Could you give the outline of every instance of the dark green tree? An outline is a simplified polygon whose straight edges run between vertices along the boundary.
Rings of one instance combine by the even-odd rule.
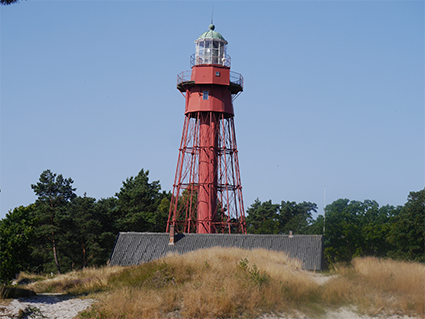
[[[28,271],[32,270],[31,248],[34,236],[34,227],[35,223],[33,211],[36,205],[32,204],[26,207],[22,206],[18,207],[7,213],[5,218],[0,221],[0,282],[8,282],[13,279],[15,275],[21,271]]]
[[[116,207],[116,198],[102,199],[99,201],[85,195],[73,198],[67,207],[66,218],[67,222],[61,233],[61,269],[67,271],[88,267],[105,265],[108,260],[112,248],[119,228],[116,224],[112,216]]]
[[[325,245],[325,257],[330,264],[337,262],[349,261],[354,257],[361,255],[361,226],[358,214],[364,210],[361,202],[355,201],[351,201],[347,199],[338,199],[331,204],[326,206],[326,222]]]
[[[287,201],[282,201],[281,204],[273,204],[271,200],[262,203],[258,198],[255,201],[247,211],[246,223],[247,225],[247,232],[257,234],[289,234],[290,231],[300,234],[307,233],[309,225],[313,222],[312,213],[317,211],[317,204],[306,202],[299,203]]]
[[[72,188],[73,179],[69,178],[65,179],[61,174],[57,175],[49,170],[45,170],[40,176],[39,182],[30,186],[37,196],[35,213],[38,221],[37,234],[39,238],[40,249],[43,250],[46,242],[50,242],[55,266],[58,273],[61,273],[60,264],[58,256],[58,237],[63,233],[67,220],[67,207],[69,203],[77,195],[73,192],[77,189]]]
[[[169,212],[171,199],[171,194],[172,193],[163,191],[160,195],[161,200],[160,200],[159,204],[156,209],[156,212],[154,218],[154,224],[152,230],[152,231],[157,232],[165,232],[168,219]]]
[[[291,230],[295,234],[303,234],[307,233],[307,228],[313,221],[312,213],[317,211],[317,205],[313,203],[309,202],[305,202],[299,203],[287,201],[282,201],[279,210],[279,217],[280,233],[284,233],[288,234]]]
[[[165,192],[160,193],[161,187],[159,181],[155,181],[149,184],[149,172],[142,169],[137,176],[128,178],[124,181],[120,191],[116,194],[117,198],[116,217],[120,231],[137,231],[141,232],[148,231],[165,231],[168,214],[164,207],[164,203],[160,206],[162,200],[168,196]]]
[[[246,226],[247,224],[247,233],[254,234],[278,234],[280,230],[279,217],[278,212],[279,208],[279,204],[272,204],[271,200],[264,202],[262,202],[257,198],[253,204],[247,209]]]
[[[410,192],[407,203],[402,207],[400,213],[394,218],[391,229],[388,236],[388,241],[394,246],[389,255],[394,258],[398,258],[415,261],[425,262],[425,258],[424,254],[425,246],[424,240],[425,236],[425,188],[417,192]]]
[[[67,230],[67,238],[66,242],[71,244],[68,251],[73,253],[71,257],[72,263],[78,267],[84,267],[97,265],[101,263],[98,259],[101,256],[102,248],[99,244],[99,239],[101,235],[101,231],[102,227],[101,222],[96,210],[96,202],[95,198],[87,197],[85,193],[84,196],[74,198],[69,206],[70,215],[72,219]]]
[[[380,207],[376,201],[366,200],[364,202],[356,201],[350,201],[347,199],[339,199],[325,207],[326,217],[325,248],[325,258],[329,264],[337,262],[349,262],[353,257],[366,256],[386,257],[392,246],[387,240],[394,217],[398,215],[399,209],[389,205]],[[323,227],[323,217],[319,220],[310,226],[310,233],[315,232],[320,232],[320,226]]]
[[[306,230],[306,234],[317,235],[323,235],[324,231],[324,226],[325,222],[324,217],[323,215],[318,215],[316,219],[312,221],[312,222],[308,227]]]
[[[400,209],[389,205],[380,207],[376,201],[372,201],[364,200],[365,212],[359,216],[361,227],[362,251],[362,256],[387,257],[389,249],[393,248],[387,239],[390,231],[393,218],[397,215]]]
[[[101,255],[99,260],[101,264],[106,263],[109,257],[114,243],[117,235],[120,230],[119,224],[117,220],[117,198],[113,197],[98,200],[95,205],[96,215],[101,225],[101,234],[97,241],[102,249]]]

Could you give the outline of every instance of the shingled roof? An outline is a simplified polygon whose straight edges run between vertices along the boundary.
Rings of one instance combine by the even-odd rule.
[[[169,245],[169,233],[164,233],[119,232],[110,259],[110,265],[119,265],[123,266],[132,265],[136,265],[154,260],[166,255],[169,252],[176,252],[181,254],[200,249],[210,248],[218,246],[223,247],[231,247],[247,249],[262,248],[270,250],[287,252],[290,257],[296,258],[302,260],[302,267],[307,270],[322,270],[324,266],[323,261],[323,236],[319,235],[263,235],[221,234],[177,234],[175,237],[175,245]]]

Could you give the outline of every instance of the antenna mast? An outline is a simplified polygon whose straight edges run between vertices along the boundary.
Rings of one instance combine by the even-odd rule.
[[[213,24],[213,20],[214,10],[214,5],[213,5],[211,19],[211,24]]]
[[[325,210],[326,204],[326,184],[324,187],[324,208],[323,206],[324,214],[324,222],[323,231],[323,235],[325,235],[325,230],[326,214]]]

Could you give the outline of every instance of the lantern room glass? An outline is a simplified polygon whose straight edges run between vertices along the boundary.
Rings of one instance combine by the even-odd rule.
[[[227,46],[225,41],[218,39],[199,39],[195,41],[196,45],[196,51],[195,55],[196,61],[196,65],[201,64],[214,64],[225,65],[226,59],[226,52]]]

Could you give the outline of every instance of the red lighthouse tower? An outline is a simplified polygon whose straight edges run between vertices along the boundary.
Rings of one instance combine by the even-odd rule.
[[[167,233],[172,225],[176,231],[188,233],[246,233],[246,228],[234,122],[234,111],[232,102],[243,90],[243,75],[230,70],[231,60],[226,51],[228,43],[219,32],[214,31],[215,27],[212,23],[208,31],[204,32],[195,42],[196,50],[190,59],[191,71],[184,71],[177,76],[177,88],[185,97],[185,117],[175,177],[167,227]]]

